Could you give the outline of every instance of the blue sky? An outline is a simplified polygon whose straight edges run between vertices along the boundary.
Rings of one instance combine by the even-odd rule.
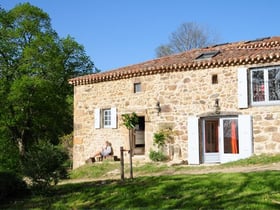
[[[77,42],[85,47],[86,53],[90,56],[96,67],[104,71],[113,69],[150,60],[155,58],[155,49],[162,44],[166,44],[170,35],[184,22],[195,22],[210,29],[213,33],[218,34],[220,43],[248,40],[270,36],[280,36],[280,20],[279,16],[280,0],[169,0],[2,0],[0,4],[5,10],[9,10],[19,3],[28,2],[48,13],[52,21],[52,27],[58,33],[60,37],[72,36]]]

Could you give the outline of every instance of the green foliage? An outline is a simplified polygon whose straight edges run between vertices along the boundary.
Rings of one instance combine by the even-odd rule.
[[[18,173],[22,172],[21,171],[20,164],[20,156],[18,151],[19,151],[18,147],[16,146],[12,140],[7,137],[7,133],[2,129],[0,129],[0,170],[5,170],[12,171]]]
[[[163,161],[167,160],[167,158],[162,151],[155,151],[151,150],[149,154],[149,158],[153,161],[159,162],[157,161]]]
[[[171,167],[165,162],[160,163],[156,162],[144,163],[140,161],[135,162],[134,167],[134,172],[137,172],[137,176],[140,173],[142,177],[146,175],[165,174],[173,174],[179,172],[185,174],[190,172],[188,171],[197,171],[198,173],[202,170],[207,171],[211,171],[217,169],[222,169],[234,167],[245,167],[249,165],[254,166],[259,166],[263,165],[276,163],[280,163],[280,154],[275,155],[255,155],[249,158],[244,159],[228,163],[220,164],[208,165],[190,166],[182,165],[178,165]],[[71,171],[70,174],[71,179],[84,179],[88,178],[97,179],[103,179],[105,174],[108,172],[113,171],[119,170],[120,164],[119,162],[104,162],[101,164],[88,164]],[[129,164],[125,164],[125,170],[129,168]]]
[[[138,117],[134,111],[133,113],[129,114],[123,114],[122,117],[123,122],[124,126],[128,129],[132,129],[137,125],[138,121]]]
[[[0,139],[6,138],[5,142],[11,139],[14,146],[22,145],[19,148],[22,155],[30,147],[40,139],[45,139],[56,145],[59,143],[59,137],[72,132],[73,102],[73,88],[68,84],[68,80],[73,77],[97,72],[92,61],[85,53],[84,47],[76,42],[73,37],[60,38],[56,32],[51,28],[51,20],[47,13],[38,8],[28,3],[22,3],[7,11],[1,8],[0,15],[0,34],[1,38],[0,57],[0,107],[0,128],[8,131],[5,136],[0,134]]]
[[[102,163],[103,164],[87,164],[83,166],[82,166],[78,169],[74,170],[70,172],[70,177],[71,179],[88,178],[93,178],[104,177],[106,173],[117,169],[120,167],[120,163],[118,162],[108,162],[104,160]]]
[[[65,135],[61,137],[60,138],[60,144],[64,150],[68,153],[69,160],[66,162],[69,162],[65,165],[68,165],[69,169],[72,169],[73,155],[73,131],[72,133]]]
[[[51,192],[50,196],[33,196],[20,202],[14,202],[9,205],[1,206],[0,208],[7,209],[28,209],[31,207],[35,209],[254,209],[258,210],[269,209],[273,210],[279,209],[279,204],[280,196],[279,192],[280,184],[278,171],[265,171],[263,172],[241,173],[215,173],[203,174],[152,176],[139,177],[125,181],[115,180],[107,180],[61,185],[56,186]]]
[[[53,184],[57,184],[60,178],[67,178],[67,169],[64,162],[68,159],[67,152],[61,149],[61,147],[55,146],[45,141],[40,141],[39,143],[32,146],[29,151],[26,152],[23,162],[23,170],[24,174],[32,180],[32,185],[35,190],[43,191],[47,189]]]
[[[15,198],[25,195],[28,192],[26,183],[17,175],[13,172],[0,170],[0,203],[8,199]]]
[[[241,166],[254,165],[269,164],[273,163],[280,162],[280,153],[278,154],[268,154],[254,155],[250,157],[245,159],[241,159],[233,162],[230,162],[222,164],[223,167]]]
[[[280,173],[276,171],[253,172],[239,173],[211,173],[207,174],[207,171],[214,169],[221,169],[225,167],[234,167],[225,164],[210,166],[171,166],[165,163],[136,163],[133,171],[137,172],[133,180],[120,181],[118,174],[113,177],[111,171],[118,171],[120,166],[118,162],[105,162],[105,164],[97,164],[87,165],[74,170],[71,173],[72,180],[67,181],[50,189],[51,193],[47,196],[37,195],[32,195],[27,198],[8,203],[0,202],[0,209],[29,209],[31,206],[35,209],[103,209],[103,208],[122,209],[189,209],[279,209],[278,201],[280,200],[279,189],[280,185],[279,178]],[[236,161],[234,166],[247,166],[248,161],[252,165],[258,166],[268,164],[280,162],[280,154],[276,155],[266,155],[254,156],[243,160],[242,162]],[[126,171],[129,172],[129,165],[125,164]],[[76,183],[82,180],[87,180],[83,183]],[[153,202],[156,200],[162,200],[162,202]],[[102,180],[100,181],[89,181],[91,180]]]
[[[154,145],[158,146],[157,147],[158,151],[150,150],[149,158],[153,161],[164,161],[168,159],[167,157],[162,150],[163,150],[163,148],[166,143],[166,142],[170,135],[170,132],[166,130],[161,129],[156,133],[154,133],[153,140]]]
[[[155,144],[158,148],[162,148],[166,143],[168,143],[172,142],[174,133],[170,128],[165,128],[167,129],[161,129],[156,133],[154,133],[153,140],[154,146]]]
[[[166,138],[163,132],[157,132],[159,133],[154,133],[154,145],[155,143],[158,147],[159,148],[163,147],[165,144],[165,140]]]

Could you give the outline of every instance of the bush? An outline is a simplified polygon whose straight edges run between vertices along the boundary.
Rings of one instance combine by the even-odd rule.
[[[157,161],[163,161],[167,160],[167,159],[166,155],[162,154],[164,153],[160,151],[155,151],[151,150],[149,156],[149,157],[151,160],[156,162]]]
[[[69,166],[68,167],[69,170],[72,169],[73,163],[73,131],[72,133],[65,135],[61,137],[60,138],[60,143],[62,147],[65,151],[67,151],[69,159],[69,160],[64,164]]]
[[[165,141],[166,137],[165,134],[161,131],[162,132],[154,133],[154,144],[155,144],[159,147],[157,148],[161,148],[165,145]]]
[[[17,175],[13,172],[7,171],[0,171],[0,201],[5,201],[8,199],[19,197],[27,194],[27,186],[25,182]]]
[[[55,146],[45,141],[41,141],[37,144],[32,146],[29,151],[26,152],[23,162],[23,171],[25,175],[31,179],[32,183],[33,190],[40,191],[44,191],[48,189],[52,184],[57,184],[60,178],[67,178],[67,167],[65,163],[68,159],[67,152],[60,147],[59,146]]]
[[[0,129],[0,170],[7,171],[13,171],[19,173],[21,168],[19,167],[20,163],[20,159],[19,150],[15,142],[11,140],[11,139],[3,129]]]

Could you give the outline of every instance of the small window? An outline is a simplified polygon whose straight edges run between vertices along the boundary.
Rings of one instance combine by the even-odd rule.
[[[134,93],[142,92],[141,91],[141,83],[134,83]]]
[[[117,128],[117,111],[115,107],[111,107],[113,108],[108,108],[104,109],[96,108],[94,112],[94,125],[95,129],[106,128]]]
[[[212,75],[212,84],[218,84],[218,75],[214,74],[216,75]]]
[[[102,114],[103,120],[102,118],[103,122],[103,127],[106,128],[110,128],[111,126],[111,109],[105,109],[103,111],[102,109]]]
[[[271,104],[275,103],[279,104],[280,102],[280,68],[278,65],[277,67],[263,68],[259,69],[255,69],[251,71],[251,101],[253,105],[260,104]]]
[[[221,52],[219,51],[209,51],[211,52],[207,52],[200,54],[197,58],[196,56],[195,60],[201,60],[213,58],[215,56]]]

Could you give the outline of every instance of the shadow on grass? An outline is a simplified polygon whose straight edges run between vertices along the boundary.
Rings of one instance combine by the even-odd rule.
[[[245,173],[228,174],[224,173],[218,173],[199,175],[184,175],[151,177],[141,177],[130,180],[128,179],[124,181],[116,180],[97,181],[88,183],[70,184],[56,186],[52,191],[50,195],[43,197],[37,196],[27,199],[18,205],[10,205],[9,208],[20,208],[67,209],[150,209],[279,209],[280,193],[280,182],[279,178],[280,172],[276,171],[271,171],[267,172]]]

